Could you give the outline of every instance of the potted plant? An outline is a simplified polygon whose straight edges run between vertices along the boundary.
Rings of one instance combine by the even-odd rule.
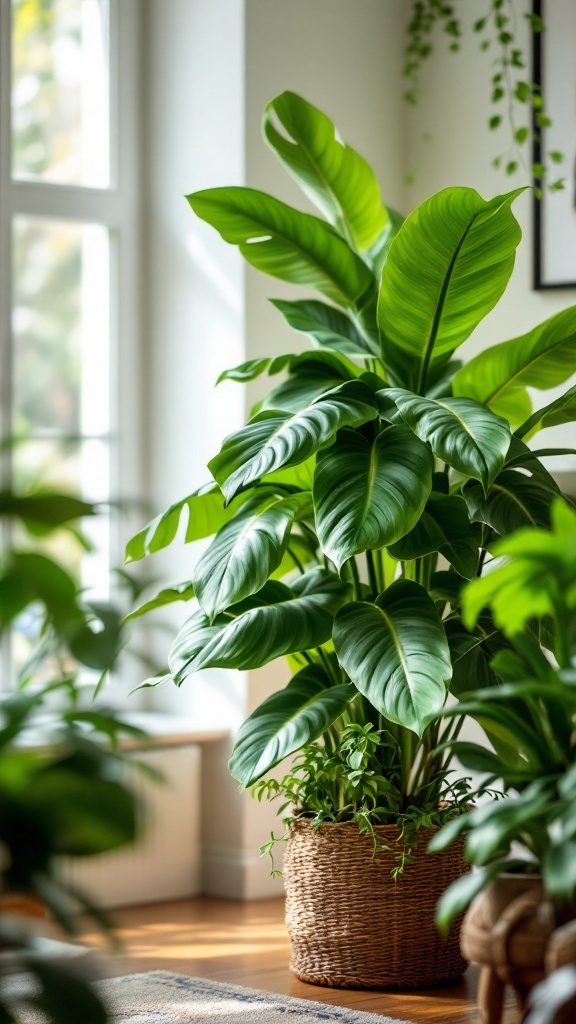
[[[488,773],[490,781],[501,780],[508,798],[476,808],[445,827],[433,840],[432,849],[445,850],[462,829],[466,832],[466,857],[477,870],[448,889],[439,904],[439,925],[446,927],[454,915],[461,913],[474,897],[462,929],[462,949],[468,957],[484,964],[480,998],[488,1024],[499,1020],[505,982],[514,985],[523,1006],[531,987],[549,972],[576,960],[576,677],[574,671],[576,648],[576,513],[558,497],[552,507],[552,529],[525,528],[493,545],[493,556],[506,560],[486,576],[465,588],[463,596],[464,620],[472,627],[484,607],[489,606],[495,623],[513,643],[513,650],[499,653],[492,666],[503,681],[499,686],[469,693],[456,710],[457,715],[471,715],[483,724],[494,742],[492,751],[468,742],[457,741],[452,748],[465,766]],[[556,660],[556,667],[543,654],[534,634],[535,622],[545,634]]]
[[[462,778],[451,783],[448,742],[458,727],[438,717],[450,691],[458,697],[479,679],[491,680],[490,655],[507,641],[487,616],[471,631],[459,616],[463,582],[481,573],[488,543],[528,522],[547,523],[557,484],[521,438],[535,425],[526,385],[550,387],[569,377],[574,363],[576,307],[561,313],[522,337],[493,347],[464,367],[452,356],[501,296],[512,271],[520,230],[510,208],[519,190],[486,202],[471,188],[446,188],[405,219],[383,205],[374,172],[357,152],[341,142],[330,119],[295,93],[284,93],[267,105],[263,125],[265,141],[323,216],[305,214],[260,191],[238,187],[210,189],[187,196],[191,207],[260,271],[319,292],[322,297],[272,301],[282,317],[315,345],[303,353],[251,360],[222,374],[221,379],[244,381],[283,370],[287,376],[257,405],[246,427],[228,437],[209,466],[214,482],[174,504],[128,542],[127,560],[136,560],[171,543],[185,514],[187,542],[215,535],[186,580],[146,603],[145,610],[177,600],[194,600],[194,610],[171,648],[167,678],[179,684],[205,666],[250,669],[287,655],[294,674],[288,686],[267,699],[240,728],[229,767],[242,786],[252,787],[283,759],[301,750],[302,759],[292,774],[266,791],[296,799],[286,870],[294,969],[301,978],[337,985],[424,985],[462,972],[455,936],[445,945],[433,934],[431,909],[421,902],[434,874],[440,890],[463,869],[458,857],[432,860],[414,854],[419,830],[438,825],[464,810],[469,796]],[[370,875],[390,853],[378,884],[388,883],[387,904],[378,896],[365,904],[345,883],[363,873],[341,852],[338,837],[354,837]],[[318,902],[295,921],[295,890],[310,883],[306,867],[321,844],[333,851],[333,894],[321,869],[316,890]],[[558,422],[570,415],[571,393],[538,415],[540,423]],[[362,940],[351,929],[354,905],[362,921]],[[428,872],[424,885],[407,888],[419,869]],[[297,844],[306,844],[299,871]],[[416,933],[423,940],[411,958]]]

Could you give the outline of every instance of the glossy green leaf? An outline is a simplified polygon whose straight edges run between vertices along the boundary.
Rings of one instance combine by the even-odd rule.
[[[525,335],[484,350],[471,360],[456,374],[453,385],[455,395],[465,395],[490,405],[504,398],[517,387],[533,387],[544,390],[560,385],[576,371],[576,305],[555,315]]]
[[[432,493],[421,516],[412,530],[390,547],[390,554],[399,560],[412,559],[436,552],[441,553],[463,577],[472,578],[476,572],[479,554],[480,532],[478,525],[470,522],[466,504],[462,498],[456,495],[440,495]]]
[[[281,563],[295,518],[307,509],[312,510],[311,495],[305,492],[279,500],[273,500],[263,509],[259,501],[250,503],[219,531],[197,564],[194,576],[196,594],[201,607],[211,619],[223,610],[260,590],[271,574]]]
[[[248,787],[283,759],[319,737],[344,711],[357,693],[355,687],[348,683],[331,687],[323,669],[315,664],[304,668],[294,676],[285,689],[271,695],[248,717],[239,730],[230,762],[231,775],[242,785]]]
[[[249,608],[230,621],[221,615],[212,626],[204,612],[197,612],[181,629],[169,655],[169,667],[175,681],[178,685],[189,674],[202,668],[213,667],[245,669],[257,668],[278,657],[319,646],[330,639],[335,614],[348,597],[351,587],[335,575],[316,568],[300,577],[289,587],[279,582],[268,582],[260,592],[249,599]]]
[[[258,270],[292,283],[315,288],[337,303],[351,306],[367,290],[373,278],[367,266],[348,246],[332,228],[318,218],[299,211],[260,191],[238,186],[204,190],[187,196],[188,201],[196,214],[217,229],[225,241],[237,245],[245,259]]]
[[[419,437],[430,445],[434,454],[459,472],[480,481],[486,490],[503,467],[510,442],[511,436],[509,424],[479,403],[466,399],[452,399],[432,400],[420,397],[402,389],[390,388],[380,393],[385,402],[394,401],[404,420]]]
[[[167,588],[162,589],[155,597],[150,599],[127,615],[124,621],[128,622],[147,614],[151,611],[177,602],[185,602],[194,598],[194,584],[190,581],[186,581]]]
[[[525,421],[516,431],[517,437],[529,439],[542,429],[576,421],[576,386],[573,386],[562,396],[536,412]]]
[[[323,550],[339,569],[348,558],[366,550],[386,546],[410,530],[419,518],[431,489],[433,460],[430,450],[406,426],[390,426],[371,441],[357,431],[342,430],[333,445],[318,455],[313,490],[317,533]]]
[[[258,411],[270,409],[293,412],[302,410],[318,397],[347,381],[357,379],[362,370],[345,357],[330,351],[310,351],[291,358],[287,379],[270,392],[260,405]]]
[[[423,203],[407,218],[391,246],[382,274],[378,311],[384,363],[396,382],[421,392],[425,386],[428,369],[433,359],[454,351],[470,334],[501,297],[514,267],[514,254],[521,237],[520,229],[510,210],[511,204],[522,189],[486,202],[473,189],[455,187],[443,190]]]
[[[293,92],[285,91],[270,102],[266,107],[263,120],[264,139],[310,200],[343,237],[360,250],[367,249],[379,236],[387,221],[387,212],[382,204],[378,182],[371,167],[355,150],[341,141],[331,120],[321,111]],[[275,117],[285,132],[279,132],[275,125]]]
[[[530,525],[547,526],[550,521],[550,511],[554,493],[539,480],[512,469],[504,469],[496,479],[485,496],[479,484],[469,483],[464,487],[463,493],[473,520],[485,523],[501,535],[509,534],[522,527]]]
[[[209,467],[229,502],[241,490],[265,475],[285,466],[290,466],[303,462],[321,448],[332,442],[338,430],[344,426],[356,426],[375,418],[378,414],[373,394],[363,382],[356,381],[345,383],[319,398],[304,410],[294,414],[270,411],[259,413],[246,427],[226,438],[220,453],[209,463]]]
[[[273,299],[271,301],[292,328],[312,338],[320,347],[334,350],[348,356],[374,357],[379,354],[378,342],[366,338],[348,315],[341,310],[317,300],[305,300],[289,301]]]
[[[433,602],[423,587],[408,580],[397,580],[373,603],[355,602],[345,605],[338,613],[334,626],[334,643],[338,658],[351,680],[381,714],[390,720],[421,735],[429,716],[439,711],[444,704],[451,675],[450,653],[444,629]]]

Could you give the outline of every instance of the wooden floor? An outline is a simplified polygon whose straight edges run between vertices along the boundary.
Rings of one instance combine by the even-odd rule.
[[[208,898],[199,898],[183,902],[153,905],[118,911],[114,914],[124,948],[122,956],[107,962],[106,972],[115,975],[160,969],[248,986],[261,990],[344,1006],[386,1015],[416,1024],[479,1024],[475,1006],[476,968],[471,968],[462,982],[446,988],[407,994],[340,990],[307,985],[297,980],[288,970],[289,944],[283,920],[283,900],[270,900],[244,903]],[[510,1006],[505,1017],[505,1024],[516,1022],[516,1013]]]

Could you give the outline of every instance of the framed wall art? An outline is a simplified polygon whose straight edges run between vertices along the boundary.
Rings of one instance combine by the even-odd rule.
[[[566,288],[576,288],[576,0],[533,0],[533,13],[542,17],[546,25],[545,32],[533,33],[533,81],[541,86],[546,112],[552,120],[552,126],[541,128],[539,140],[535,135],[533,158],[535,164],[542,163],[542,156],[553,151],[560,151],[565,158],[559,166],[552,165],[548,175],[557,170],[557,176],[564,179],[564,190],[552,192],[544,188],[541,197],[534,197],[534,288],[538,290]]]

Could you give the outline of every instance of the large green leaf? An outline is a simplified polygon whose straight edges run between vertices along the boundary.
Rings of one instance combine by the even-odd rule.
[[[353,602],[340,609],[334,625],[334,643],[338,658],[351,680],[381,714],[388,719],[421,735],[429,716],[439,711],[444,704],[451,675],[450,653],[444,629],[433,602],[423,587],[408,580],[398,580],[373,603]]]
[[[550,510],[555,494],[537,478],[528,476],[513,469],[505,469],[496,479],[485,496],[479,484],[468,483],[464,488],[463,492],[472,519],[486,523],[499,534],[505,535],[527,525],[548,526],[550,521]]]
[[[386,404],[393,400],[405,421],[423,441],[429,443],[435,455],[463,474],[479,480],[486,490],[502,468],[510,443],[511,436],[509,424],[486,407],[468,399],[451,399],[433,400],[420,397],[402,389],[390,388],[379,393]]]
[[[382,204],[378,182],[372,168],[355,150],[341,141],[331,120],[322,112],[294,92],[285,91],[270,102],[265,110],[263,121],[264,136],[270,147],[310,200],[349,243],[361,250],[369,248],[379,236],[387,221],[387,212]],[[275,126],[274,114],[287,134],[280,133]]]
[[[573,386],[562,396],[536,412],[521,425],[516,431],[517,437],[529,439],[541,429],[576,421],[576,386]]]
[[[390,553],[395,559],[403,560],[412,559],[436,552],[441,553],[463,577],[471,578],[475,575],[478,562],[480,538],[480,527],[470,521],[466,504],[462,498],[457,495],[442,495],[434,493],[429,497],[424,510],[413,529],[389,548]]]
[[[238,245],[241,253],[250,264],[260,271],[290,282],[315,288],[337,303],[351,306],[366,291],[373,279],[370,270],[333,229],[320,219],[299,211],[260,191],[238,186],[204,190],[187,196],[189,203],[196,214],[217,229],[225,241]]]
[[[257,668],[278,657],[319,646],[330,639],[335,614],[348,597],[351,587],[334,574],[315,568],[299,578],[289,587],[277,581],[268,582],[259,593],[250,598],[246,609],[231,621],[220,615],[212,626],[204,612],[198,612],[184,624],[169,654],[169,668],[177,685],[189,674],[202,668],[213,667],[244,669]]]
[[[459,615],[454,615],[444,620],[444,624],[450,648],[453,672],[450,688],[451,693],[458,697],[473,690],[495,686],[499,680],[497,675],[491,666],[491,661],[498,652],[504,649],[509,650],[510,645],[488,616],[480,616],[473,632],[466,630]]]
[[[241,490],[264,475],[285,466],[290,466],[303,462],[320,449],[331,442],[342,426],[355,426],[377,417],[378,412],[373,394],[366,384],[359,381],[345,383],[322,396],[305,409],[294,414],[270,411],[260,413],[240,431],[226,438],[220,453],[209,463],[209,467],[229,502]]]
[[[406,426],[390,426],[371,441],[354,430],[342,430],[333,445],[318,455],[313,489],[317,532],[323,550],[339,569],[348,558],[363,551],[388,545],[411,529],[422,512],[432,484],[433,458],[429,449]]]
[[[292,328],[311,337],[320,347],[332,349],[345,355],[372,357],[379,355],[379,347],[376,341],[367,340],[347,314],[340,310],[318,300],[304,300],[290,301],[271,299],[271,303],[278,309]]]
[[[344,356],[330,351],[310,351],[294,357],[290,360],[288,378],[281,383],[269,393],[260,405],[258,411],[269,409],[293,412],[299,411],[307,406],[317,397],[347,381],[356,379],[362,370]]]
[[[194,576],[196,596],[202,608],[211,619],[223,610],[260,590],[270,575],[281,563],[295,518],[306,509],[312,510],[311,497],[308,491],[279,500],[272,500],[264,509],[259,502],[248,502],[245,508],[220,530],[198,562]]]
[[[396,382],[421,392],[425,389],[428,368],[434,358],[450,353],[466,340],[481,320],[495,305],[504,291],[514,266],[514,253],[521,237],[520,229],[510,210],[511,203],[522,189],[486,202],[473,189],[455,187],[443,190],[419,206],[406,220],[392,244],[382,274],[378,311],[384,363]]]
[[[455,395],[466,395],[491,406],[511,394],[519,387],[533,387],[544,390],[557,386],[573,374],[576,369],[576,305],[551,317],[545,322],[521,337],[485,349],[461,368],[454,378],[453,386]]]
[[[323,667],[311,665],[304,668],[294,676],[286,688],[268,697],[245,721],[238,732],[229,766],[232,776],[245,787],[249,786],[286,757],[320,736],[344,711],[357,693],[356,688],[348,683],[331,687]]]

